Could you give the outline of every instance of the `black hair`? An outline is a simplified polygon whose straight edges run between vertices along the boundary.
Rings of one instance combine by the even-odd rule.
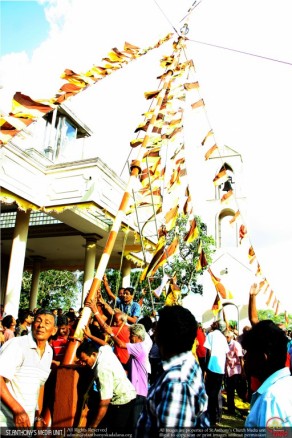
[[[144,325],[146,332],[150,332],[149,331],[152,327],[153,325],[152,320],[150,316],[146,315],[147,316],[144,316],[136,322],[138,322],[140,324]]]
[[[157,323],[155,339],[158,345],[163,347],[164,352],[165,352],[171,356],[179,354],[184,352],[191,351],[194,341],[196,337],[198,324],[193,314],[187,309],[179,305],[172,306],[165,306],[159,310],[159,318]]]
[[[25,320],[28,316],[33,316],[34,318],[34,313],[28,309],[21,309],[19,312],[18,318],[18,322],[21,324],[23,324]]]
[[[65,325],[69,325],[69,321],[67,316],[65,315],[60,315],[58,316],[57,317],[57,326],[59,327]]]
[[[87,356],[91,356],[93,352],[98,352],[99,348],[99,346],[94,342],[86,340],[84,340],[79,346],[77,349],[76,354],[76,356],[79,360],[81,357],[81,353],[85,353]]]
[[[7,315],[2,319],[2,323],[3,327],[9,329],[13,322],[14,317],[11,315]]]
[[[241,342],[243,349],[246,350],[248,354],[257,356],[263,354],[267,356],[268,369],[270,374],[284,367],[287,357],[287,344],[288,340],[284,331],[280,328],[271,320],[261,320],[249,330],[243,333]]]
[[[55,327],[57,325],[56,322],[57,321],[56,317],[52,311],[47,309],[41,308],[40,309],[39,308],[35,314],[34,315],[36,321],[37,316],[42,315],[50,315],[54,317],[54,323]]]
[[[130,287],[126,287],[125,286],[124,291],[128,291],[131,293],[129,294],[133,296],[135,291],[134,288]]]

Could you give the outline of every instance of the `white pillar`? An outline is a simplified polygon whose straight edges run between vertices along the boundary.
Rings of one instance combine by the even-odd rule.
[[[23,270],[25,258],[27,239],[29,226],[30,212],[18,211],[16,216],[16,220],[12,244],[6,291],[4,309],[6,314],[12,314],[16,319],[18,315],[20,298]]]
[[[127,287],[131,286],[130,280],[131,268],[131,261],[126,259],[127,258],[123,258],[121,271],[122,279],[122,285],[123,287]]]
[[[84,275],[83,286],[81,301],[81,307],[83,306],[84,300],[89,291],[94,277],[94,273],[96,264],[96,254],[97,240],[101,240],[99,236],[95,234],[90,235],[84,235],[83,237],[86,239],[85,252]]]
[[[37,307],[37,300],[38,292],[39,280],[41,269],[41,262],[46,258],[39,256],[32,256],[31,259],[33,259],[33,264],[32,281],[30,293],[29,309],[32,310]]]

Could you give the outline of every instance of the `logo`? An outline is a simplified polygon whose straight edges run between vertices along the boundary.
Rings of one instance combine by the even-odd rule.
[[[288,436],[288,432],[287,428],[283,427],[283,420],[279,417],[273,417],[269,419],[266,424],[267,431],[274,437],[286,437]]]

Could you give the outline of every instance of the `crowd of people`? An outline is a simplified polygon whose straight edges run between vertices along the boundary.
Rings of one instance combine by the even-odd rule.
[[[250,287],[249,310],[250,323],[240,334],[230,326],[223,314],[205,330],[189,310],[180,305],[165,306],[153,317],[142,315],[140,304],[134,300],[134,289],[130,287],[120,288],[117,297],[112,292],[105,275],[103,281],[107,295],[105,300],[99,291],[93,299],[85,298],[84,306],[91,308],[91,317],[83,331],[84,337],[76,351],[76,366],[90,369],[93,374],[92,385],[95,397],[86,421],[86,427],[105,429],[109,432],[131,433],[138,438],[156,437],[163,428],[216,428],[220,423],[222,412],[222,390],[226,392],[228,414],[236,415],[235,396],[250,404],[250,411],[245,421],[245,427],[284,427],[292,427],[292,342],[284,326],[278,325],[269,320],[258,321],[256,303],[259,287],[256,283]],[[11,314],[2,317],[0,360],[0,427],[46,427],[38,405],[40,388],[48,383],[53,373],[62,363],[70,338],[73,334],[83,309],[76,312],[71,307],[66,313],[61,309],[20,310],[17,321]]]

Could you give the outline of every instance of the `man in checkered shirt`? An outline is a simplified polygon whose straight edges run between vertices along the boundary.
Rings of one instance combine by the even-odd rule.
[[[149,390],[146,404],[139,418],[136,431],[136,438],[152,438],[157,436],[167,428],[171,428],[183,430],[184,428],[199,429],[210,425],[207,413],[207,398],[201,369],[191,351],[197,331],[197,323],[195,318],[189,310],[178,305],[163,307],[159,312],[159,318],[155,334],[155,338],[158,345],[163,363],[163,371]]]

